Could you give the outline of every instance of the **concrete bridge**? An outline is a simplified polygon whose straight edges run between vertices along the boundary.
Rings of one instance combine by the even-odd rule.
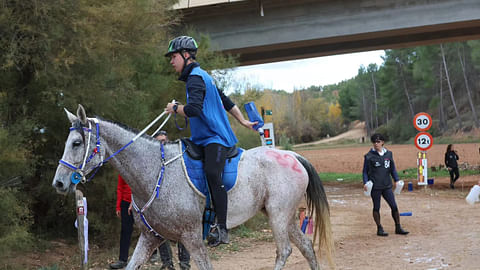
[[[215,48],[226,53],[240,54],[240,65],[247,65],[363,51],[398,48],[463,40],[480,39],[480,0],[289,0],[181,0],[175,6],[183,15],[182,26],[191,25],[201,32],[208,33]]]

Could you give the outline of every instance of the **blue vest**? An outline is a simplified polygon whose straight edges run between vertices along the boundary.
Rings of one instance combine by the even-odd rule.
[[[219,94],[212,77],[206,72],[199,67],[196,67],[191,71],[190,76],[195,75],[200,76],[204,81],[206,88],[202,112],[200,116],[188,118],[190,121],[191,139],[195,144],[203,146],[214,143],[220,144],[226,147],[234,146],[238,141],[232,130],[225,110]],[[188,90],[187,92],[187,101],[188,99]]]

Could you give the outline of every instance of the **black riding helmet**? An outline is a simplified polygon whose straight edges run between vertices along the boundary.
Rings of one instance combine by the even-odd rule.
[[[195,59],[195,55],[198,48],[198,46],[196,42],[192,37],[186,36],[180,36],[173,39],[169,42],[168,50],[165,56],[168,57],[172,54],[177,52],[188,51],[193,59]]]

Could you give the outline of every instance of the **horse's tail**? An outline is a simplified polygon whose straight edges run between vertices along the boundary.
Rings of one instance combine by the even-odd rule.
[[[326,194],[319,176],[312,164],[302,156],[296,155],[296,157],[306,170],[309,177],[309,183],[307,189],[307,206],[309,210],[309,216],[315,215],[315,226],[313,240],[314,246],[318,234],[319,238],[319,254],[321,254],[321,248],[324,247],[326,252],[327,259],[331,267],[334,268],[334,262],[333,258],[334,244],[331,227],[329,206]]]

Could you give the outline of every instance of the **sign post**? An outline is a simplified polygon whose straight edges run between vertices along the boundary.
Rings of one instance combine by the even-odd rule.
[[[270,123],[265,123],[263,127],[263,133],[264,133],[262,141],[262,146],[266,146],[270,148],[275,148],[275,143],[274,130],[273,123],[272,123],[268,122]]]
[[[80,190],[76,189],[75,195],[77,219],[77,223],[78,229],[77,227],[79,247],[81,256],[81,269],[88,269],[88,235],[85,233],[87,228],[85,228],[85,222],[86,216],[85,218],[86,207],[83,194]]]
[[[414,140],[415,146],[422,152],[418,152],[417,157],[417,185],[428,185],[428,164],[426,152],[433,144],[433,137],[426,131],[431,127],[432,123],[432,119],[430,115],[426,113],[423,112],[416,114],[413,120],[413,124],[416,129],[420,131],[416,136]]]

